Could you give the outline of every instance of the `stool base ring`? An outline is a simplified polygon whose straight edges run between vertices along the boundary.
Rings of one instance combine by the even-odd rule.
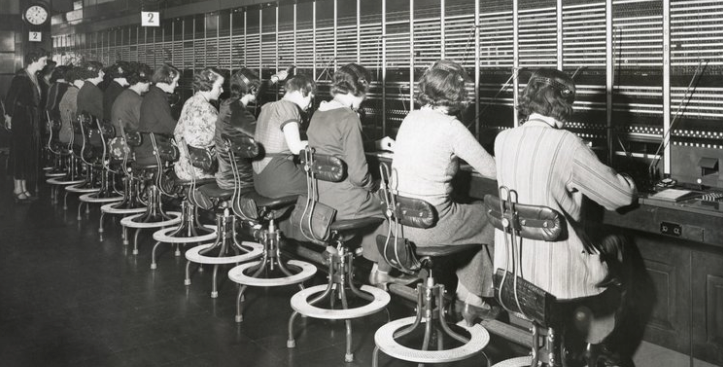
[[[527,367],[531,366],[532,361],[532,357],[528,356],[524,356],[522,357],[518,357],[509,359],[499,362],[491,367]]]
[[[53,185],[60,185],[62,186],[67,185],[71,185],[80,184],[85,182],[85,179],[67,180],[69,181],[63,180],[62,180],[56,177],[57,178],[51,178],[47,180],[46,179],[46,183]]]
[[[201,264],[211,264],[215,265],[222,264],[231,264],[249,261],[260,257],[263,253],[263,246],[257,243],[243,241],[242,244],[253,249],[249,253],[233,256],[223,256],[219,257],[207,256],[199,254],[200,251],[210,248],[214,246],[219,246],[215,243],[205,244],[194,247],[185,252],[185,256],[188,261]]]
[[[301,268],[299,272],[291,276],[272,278],[255,278],[247,275],[243,272],[260,264],[262,262],[258,261],[243,264],[231,269],[228,273],[229,278],[233,281],[237,283],[249,286],[264,287],[283,286],[297,284],[309,279],[315,275],[318,269],[313,265],[309,263],[296,260],[289,260],[286,264]]]
[[[419,363],[445,363],[457,361],[465,359],[480,353],[490,340],[490,335],[481,325],[476,324],[469,328],[464,326],[464,321],[458,325],[465,328],[470,334],[470,339],[468,343],[455,348],[444,350],[430,350],[426,351],[409,348],[398,343],[393,335],[400,329],[413,324],[416,318],[415,315],[390,322],[378,329],[374,337],[377,347],[386,354],[394,358]]]
[[[309,304],[308,299],[313,295],[324,292],[328,288],[328,284],[324,284],[304,289],[298,292],[291,298],[291,305],[294,310],[303,315],[314,318],[333,320],[343,320],[357,318],[371,315],[380,311],[388,305],[391,299],[389,293],[378,288],[365,285],[360,286],[361,291],[371,294],[375,298],[366,305],[354,308],[342,309],[329,309],[317,307]]]
[[[95,192],[86,194],[80,196],[79,199],[81,202],[92,203],[108,203],[119,202],[123,200],[123,196],[116,196],[112,197],[100,198],[94,197]]]
[[[116,202],[108,204],[101,206],[101,212],[109,214],[117,214],[124,215],[142,213],[146,211],[147,207],[131,208],[125,208],[121,209],[115,208]]]
[[[204,235],[184,237],[178,236],[169,236],[169,233],[174,231],[178,229],[178,227],[171,227],[162,229],[155,232],[154,231],[153,238],[155,241],[172,244],[179,243],[194,243],[215,240],[217,236],[216,229],[216,225],[204,225],[205,229],[206,228],[212,231]]]
[[[166,213],[169,217],[170,216],[174,218],[168,220],[157,222],[152,222],[146,223],[133,221],[136,219],[141,217],[146,213],[141,213],[123,218],[120,222],[122,226],[129,228],[143,229],[164,227],[173,225],[181,223],[181,212],[170,211]]]

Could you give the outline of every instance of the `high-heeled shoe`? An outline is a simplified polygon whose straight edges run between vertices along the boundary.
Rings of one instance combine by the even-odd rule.
[[[21,193],[13,193],[14,197],[14,202],[19,204],[24,203],[28,203],[29,201],[28,196],[23,192],[19,192]]]
[[[29,202],[30,201],[34,201],[38,200],[38,197],[33,195],[29,192],[28,191],[24,191],[23,193]]]
[[[484,303],[480,306],[473,305],[469,303],[456,302],[454,311],[457,320],[463,319],[467,325],[471,327],[477,320],[496,319],[500,312],[499,306],[493,305],[487,302]]]
[[[390,283],[407,285],[417,281],[419,278],[412,275],[404,274],[397,276],[393,276],[389,273],[380,271],[376,267],[372,269],[369,275],[369,284],[373,286],[381,289],[387,291]]]

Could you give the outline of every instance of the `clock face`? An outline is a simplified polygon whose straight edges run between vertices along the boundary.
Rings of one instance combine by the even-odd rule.
[[[46,22],[48,18],[48,14],[47,9],[43,7],[38,5],[31,5],[25,12],[25,18],[30,24],[35,25],[40,25]]]

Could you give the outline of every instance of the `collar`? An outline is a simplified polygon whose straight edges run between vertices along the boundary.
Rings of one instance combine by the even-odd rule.
[[[549,126],[553,128],[560,128],[563,126],[563,122],[559,121],[554,118],[546,116],[536,113],[532,113],[528,118],[526,124],[531,123],[537,126],[541,121],[545,125]]]

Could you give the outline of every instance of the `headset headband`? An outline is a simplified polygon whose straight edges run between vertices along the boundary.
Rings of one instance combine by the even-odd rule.
[[[562,96],[566,98],[570,97],[570,96],[574,97],[575,93],[574,89],[554,79],[546,77],[537,76],[531,79],[529,83],[540,83],[548,85],[561,92]]]

